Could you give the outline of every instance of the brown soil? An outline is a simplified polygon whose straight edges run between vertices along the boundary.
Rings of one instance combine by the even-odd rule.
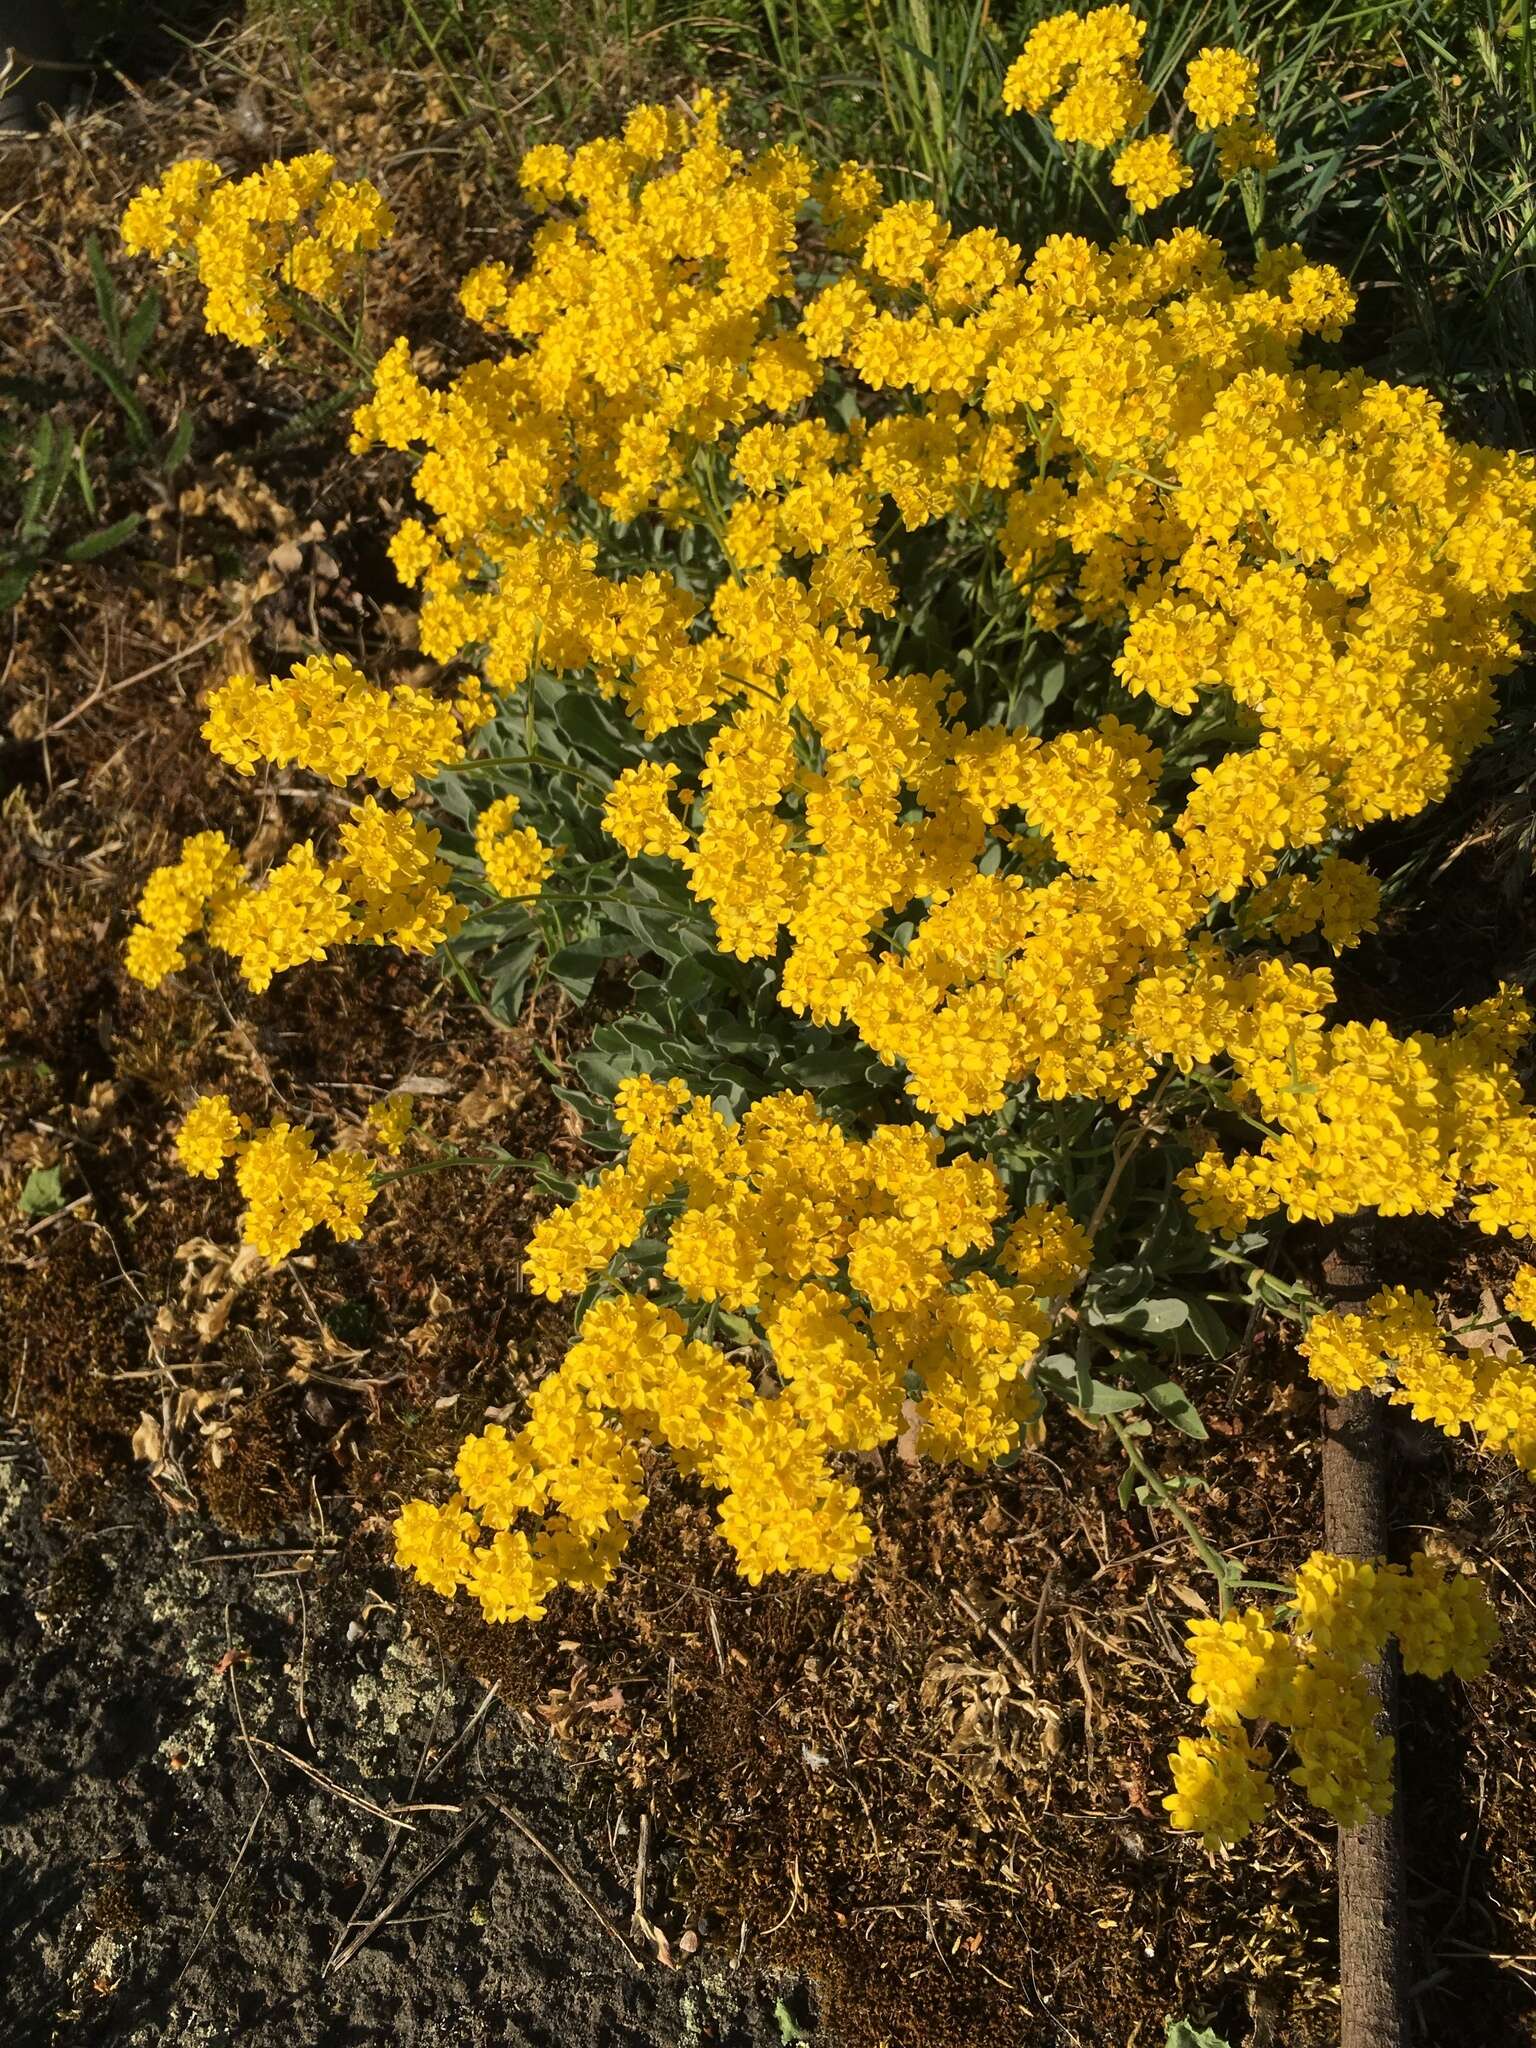
[[[235,666],[272,667],[313,641],[410,673],[411,621],[382,553],[401,478],[347,453],[335,421],[287,434],[316,389],[303,365],[269,374],[207,338],[172,294],[146,400],[164,421],[190,400],[200,420],[192,473],[161,499],[144,483],[151,542],[36,584],[11,622],[1,710],[0,978],[0,1480],[0,1755],[14,1799],[0,1823],[0,1900],[21,1983],[11,2039],[471,2040],[601,2044],[832,2039],[846,2048],[1161,2043],[1165,2019],[1187,2013],[1239,2042],[1322,2044],[1334,2035],[1331,1842],[1289,1795],[1250,1847],[1216,1865],[1163,1825],[1164,1754],[1189,1724],[1180,1641],[1207,1594],[1170,1527],[1118,1502],[1112,1445],[1063,1421],[1040,1453],[987,1480],[863,1460],[877,1551],[856,1583],[745,1586],[727,1569],[700,1498],[658,1472],[650,1515],[610,1597],[568,1597],[538,1630],[499,1630],[402,1586],[389,1561],[388,1515],[413,1489],[437,1489],[464,1429],[521,1398],[564,1341],[565,1321],[521,1291],[518,1255],[540,1200],[521,1179],[442,1174],[398,1184],[359,1246],[321,1245],[275,1274],[236,1269],[235,1197],[177,1173],[167,1137],[198,1088],[345,1130],[376,1095],[414,1076],[434,1135],[582,1162],[528,1033],[493,1030],[426,966],[359,954],[290,975],[259,999],[205,963],[154,997],[124,979],[117,954],[143,876],[184,833],[214,825],[263,850],[324,821],[325,793],[234,778],[200,744],[198,695]],[[350,169],[384,160],[403,230],[376,276],[378,323],[457,351],[468,337],[422,327],[449,274],[514,239],[487,236],[483,190],[432,137],[455,125],[423,79],[342,65],[304,89],[239,45],[9,157],[7,277],[27,304],[13,342],[32,374],[84,389],[56,329],[92,322],[83,236],[109,233],[124,192],[178,153],[252,164],[275,147],[335,145]],[[1507,1469],[1405,1428],[1395,1444],[1398,1541],[1473,1559],[1492,1583],[1506,1631],[1492,1675],[1475,1687],[1408,1685],[1402,1733],[1421,2040],[1530,2043],[1536,1919],[1531,1489]],[[1262,1575],[1319,1541],[1315,1404],[1275,1332],[1259,1329],[1249,1352],[1192,1387],[1216,1435],[1194,1510]],[[472,1820],[468,1836],[340,1972],[324,1965],[397,1828],[338,1797],[337,1784],[377,1808],[435,1801],[377,1889],[375,1912]],[[1459,1311],[1475,1307],[1498,1262],[1439,1224],[1398,1235],[1405,1270]],[[634,1966],[593,1906],[627,1934],[641,1819],[650,1827],[644,1903],[678,1967]],[[17,1206],[29,1173],[58,1165],[65,1210],[36,1218]],[[571,1021],[540,1013],[528,1029],[557,1061]],[[510,1803],[588,1897],[505,1822]],[[1459,1001],[1487,993],[1487,946],[1466,967]],[[324,1772],[322,1786],[257,1737]],[[1407,953],[1389,933],[1377,969]]]

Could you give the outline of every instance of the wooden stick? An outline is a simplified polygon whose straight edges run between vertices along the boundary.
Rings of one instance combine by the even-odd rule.
[[[596,1920],[623,1951],[637,1970],[644,1972],[644,1962],[610,1916],[564,1862],[511,1807],[494,1795],[486,1794],[488,1803],[510,1823],[551,1865]]]
[[[1398,1774],[1394,1765],[1390,1813],[1338,1833],[1338,1860],[1341,2048],[1401,2048],[1406,2036],[1406,1931],[1403,1841]],[[1372,1559],[1387,1555],[1385,1405],[1379,1397],[1364,1389],[1325,1403],[1322,1467],[1326,1543],[1339,1556]],[[1326,1255],[1323,1270],[1331,1295],[1344,1305],[1361,1303],[1374,1289],[1361,1233],[1350,1233],[1343,1248]],[[1378,1726],[1395,1741],[1397,1714],[1396,1661],[1390,1650],[1367,1674],[1382,1703]]]

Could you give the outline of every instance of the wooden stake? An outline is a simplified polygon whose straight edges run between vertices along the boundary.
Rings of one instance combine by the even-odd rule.
[[[1338,1833],[1339,1944],[1342,2048],[1401,2048],[1406,2038],[1404,1861],[1398,1775],[1394,1767],[1392,1812]],[[1362,1390],[1325,1404],[1322,1467],[1326,1543],[1338,1555],[1369,1560],[1387,1556],[1385,1405],[1379,1397]],[[1331,1295],[1343,1305],[1361,1302],[1373,1291],[1373,1278],[1356,1238],[1324,1259],[1324,1273]],[[1379,1726],[1395,1740],[1397,1720],[1396,1662],[1390,1650],[1367,1674],[1383,1705]]]

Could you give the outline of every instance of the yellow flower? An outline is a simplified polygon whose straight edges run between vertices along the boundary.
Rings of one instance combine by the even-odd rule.
[[[1215,132],[1218,172],[1222,179],[1229,180],[1250,169],[1267,170],[1276,162],[1278,153],[1276,136],[1256,120],[1246,116],[1219,126]]]
[[[237,1156],[236,1179],[248,1206],[242,1221],[242,1240],[276,1264],[290,1255],[310,1229],[324,1225],[339,1242],[358,1237],[377,1188],[368,1162],[358,1153],[333,1152],[327,1159],[317,1156],[312,1135],[281,1120],[243,1137],[249,1126],[233,1114],[223,1097],[207,1098],[190,1113],[177,1140],[178,1153],[188,1170],[214,1178],[230,1156]]]
[[[493,802],[476,820],[475,848],[484,866],[487,884],[498,896],[518,900],[533,900],[539,896],[559,850],[547,846],[530,827],[514,827],[511,822],[518,809],[518,798],[511,794]]]
[[[681,773],[673,763],[644,762],[620,772],[603,806],[604,827],[631,858],[650,855],[679,859],[688,852],[690,843],[686,828],[671,809],[671,801]]]
[[[268,165],[231,184],[211,161],[189,160],[172,166],[158,186],[143,186],[124,212],[121,229],[126,247],[160,258],[190,256],[206,292],[204,311],[207,330],[256,349],[266,349],[286,332],[293,319],[284,291],[329,301],[337,296],[347,260],[377,248],[393,230],[393,217],[381,194],[367,179],[352,184],[334,177],[334,159],[317,152]],[[306,219],[313,231],[299,232]]]
[[[1150,211],[1189,186],[1193,180],[1193,172],[1180,156],[1170,137],[1157,135],[1129,143],[1117,152],[1111,168],[1111,180],[1125,191],[1133,210],[1139,214]]]
[[[1268,1776],[1269,1755],[1237,1733],[1226,1731],[1181,1739],[1169,1762],[1175,1790],[1161,1800],[1175,1829],[1199,1833],[1209,1852],[1244,1839],[1272,1804],[1274,1795]]]
[[[1520,1268],[1504,1296],[1503,1304],[1507,1313],[1532,1324],[1536,1324],[1536,1266],[1524,1264]]]
[[[414,1126],[415,1114],[413,1097],[405,1093],[394,1093],[371,1104],[366,1113],[366,1123],[371,1134],[388,1153],[396,1156],[402,1151],[406,1138]]]
[[[223,1094],[201,1097],[183,1120],[175,1140],[177,1156],[184,1168],[192,1174],[216,1180],[226,1163],[237,1151],[244,1124]]]
[[[1199,51],[1188,65],[1185,101],[1199,129],[1208,130],[1223,127],[1255,112],[1258,69],[1256,61],[1227,46],[1209,46]]]

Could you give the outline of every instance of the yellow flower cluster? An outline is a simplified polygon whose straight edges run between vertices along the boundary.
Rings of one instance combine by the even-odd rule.
[[[206,292],[205,323],[208,331],[255,349],[266,349],[290,330],[294,318],[288,294],[295,293],[329,304],[336,301],[358,256],[377,249],[393,230],[393,216],[377,189],[366,179],[350,183],[335,177],[335,159],[323,151],[269,164],[241,180],[229,181],[212,161],[190,160],[174,164],[158,185],[144,186],[126,208],[120,227],[126,248],[162,260],[190,260]]]
[[[365,1120],[369,1134],[391,1155],[398,1155],[403,1149],[407,1138],[415,1126],[415,1110],[412,1095],[399,1091],[369,1105]]]
[[[360,775],[403,799],[411,794],[417,779],[434,775],[445,763],[461,760],[466,749],[453,708],[408,685],[391,692],[371,684],[345,656],[311,658],[297,663],[288,676],[261,684],[251,675],[234,675],[210,697],[202,735],[216,756],[247,776],[259,761],[311,770],[338,785]]]
[[[1536,1266],[1522,1265],[1504,1297],[1504,1305],[1508,1313],[1536,1326]]]
[[[483,865],[488,886],[502,898],[526,901],[538,898],[558,851],[545,844],[531,827],[514,827],[512,821],[520,808],[518,796],[510,794],[496,800],[477,817],[475,828],[475,849]]]
[[[1334,994],[1330,975],[1271,960],[1239,972],[1218,948],[1197,943],[1192,961],[1148,977],[1137,994],[1137,1012],[1148,1044],[1183,1064],[1224,1049],[1237,1078],[1236,1096],[1271,1129],[1259,1147],[1227,1159],[1214,1147],[1178,1177],[1191,1209],[1203,1227],[1232,1234],[1272,1212],[1325,1222],[1366,1207],[1385,1215],[1443,1214],[1465,1192],[1471,1218],[1484,1231],[1536,1237],[1536,1117],[1524,1097],[1512,1061],[1532,1028],[1529,1007],[1512,988],[1457,1016],[1451,1033],[1397,1038],[1382,1023],[1324,1026],[1323,1015]]]
[[[1085,14],[1063,13],[1046,19],[1032,31],[1021,53],[1008,70],[1003,81],[1003,105],[1007,111],[1050,112],[1051,125],[1060,142],[1102,149],[1115,143],[1144,117],[1152,101],[1136,70],[1147,27],[1126,5],[1117,4],[1096,8]]]
[[[1288,1775],[1345,1829],[1391,1807],[1393,1744],[1375,1727],[1380,1703],[1363,1671],[1391,1637],[1397,1639],[1405,1672],[1470,1679],[1482,1674],[1499,1631],[1483,1583],[1474,1576],[1450,1576],[1423,1552],[1404,1567],[1351,1560],[1318,1551],[1295,1575],[1287,1629],[1280,1612],[1250,1608],[1191,1624],[1187,1635],[1193,1663],[1190,1698],[1204,1709],[1204,1731],[1180,1742],[1169,1763],[1175,1790],[1162,1801],[1176,1828],[1200,1833],[1209,1849],[1242,1840],[1271,1804],[1270,1754],[1251,1740],[1244,1723],[1267,1721],[1286,1733],[1297,1762]]]
[[[219,833],[202,833],[186,843],[177,862],[152,873],[140,898],[139,919],[126,941],[125,960],[130,975],[152,988],[187,964],[186,941],[205,928],[209,944],[232,955],[246,984],[260,993],[275,976],[299,964],[323,959],[332,945],[391,944],[409,952],[429,953],[460,929],[468,912],[445,889],[450,870],[438,854],[440,835],[406,810],[387,810],[370,797],[349,813],[339,830],[339,852],[324,864],[311,841],[297,842],[259,884],[251,882],[233,848]]]
[[[1214,46],[1200,50],[1188,65],[1185,102],[1198,128],[1204,131],[1217,130],[1256,112],[1257,62],[1228,46]]]
[[[275,1264],[287,1258],[312,1228],[324,1225],[339,1242],[358,1238],[377,1189],[371,1166],[362,1153],[338,1150],[323,1159],[317,1155],[312,1134],[281,1119],[255,1132],[221,1094],[200,1098],[184,1119],[174,1146],[187,1171],[216,1180],[231,1159],[236,1160],[236,1182],[248,1206],[242,1220],[242,1240]]]
[[[221,912],[237,895],[244,879],[244,869],[233,848],[222,833],[208,830],[185,841],[177,860],[153,871],[140,895],[137,919],[125,946],[125,963],[131,976],[152,988],[187,965],[186,942],[201,931],[210,910]]]
[[[1193,183],[1193,171],[1180,155],[1171,137],[1155,134],[1130,143],[1117,153],[1110,172],[1112,182],[1123,189],[1132,208],[1138,214],[1151,211]]]
[[[1500,1355],[1454,1348],[1441,1331],[1430,1298],[1402,1287],[1387,1287],[1374,1296],[1360,1313],[1327,1311],[1314,1318],[1300,1347],[1312,1375],[1337,1395],[1370,1387],[1453,1438],[1470,1426],[1489,1450],[1508,1450],[1525,1472],[1536,1478],[1536,1366],[1514,1353]],[[1536,1289],[1518,1282],[1509,1303],[1513,1313],[1529,1313]]]
[[[1171,1071],[1199,1071],[1263,1138],[1231,1158],[1203,1131],[1180,1187],[1201,1226],[1235,1235],[1265,1216],[1440,1213],[1464,1198],[1481,1228],[1536,1236],[1536,1121],[1514,1073],[1530,1014],[1508,989],[1434,1036],[1334,1020],[1331,971],[1281,949],[1314,935],[1337,953],[1374,927],[1380,891],[1340,843],[1438,801],[1488,729],[1536,598],[1536,461],[1457,441],[1429,393],[1306,362],[1354,313],[1345,277],[1285,246],[1239,271],[1199,229],[1101,245],[1058,233],[1028,252],[985,225],[958,233],[928,201],[887,202],[870,168],[730,147],[715,94],[691,108],[639,107],[619,135],[530,151],[520,181],[543,215],[522,268],[489,261],[463,281],[460,304],[497,345],[446,382],[424,379],[402,338],[382,358],[353,443],[414,452],[416,513],[396,530],[391,560],[420,596],[422,652],[476,669],[453,714],[417,692],[376,690],[342,661],[301,663],[284,682],[235,678],[209,705],[209,741],[242,772],[264,757],[405,793],[535,675],[619,703],[648,745],[606,795],[603,825],[627,856],[674,860],[728,954],[772,963],[781,1003],[818,1025],[851,1027],[941,1130],[1026,1098],[1129,1107]],[[400,1561],[446,1594],[465,1586],[496,1619],[537,1614],[554,1585],[604,1583],[644,1502],[640,1445],[659,1446],[711,1488],[743,1572],[853,1569],[870,1536],[835,1458],[892,1440],[908,1390],[929,1452],[986,1464],[1034,1426],[1029,1361],[1092,1251],[1063,1209],[1005,1219],[997,1174],[914,1122],[851,1138],[800,1096],[769,1097],[732,1123],[684,1087],[639,1081],[619,1095],[628,1155],[534,1233],[529,1284],[551,1298],[597,1289],[566,1363],[537,1389],[525,1427],[470,1438],[448,1504],[409,1503],[396,1530]],[[259,988],[288,965],[360,939],[426,950],[460,928],[435,833],[367,797],[328,864],[307,841],[254,886],[226,842],[204,833],[147,884],[128,964],[153,986],[203,927]],[[931,528],[1000,563],[1035,631],[1103,647],[1119,709],[1048,737],[999,721],[947,672],[910,672],[881,657],[878,623],[903,613],[895,535]],[[1127,139],[1148,110],[1141,19],[1119,4],[1043,22],[1008,75],[1007,105],[1047,114],[1060,140],[1118,151],[1110,175],[1140,212],[1183,189],[1190,169],[1165,135]],[[1347,1814],[1379,1797],[1382,1769],[1342,1622],[1315,1603],[1300,1634],[1238,1633],[1315,1796]],[[1399,1303],[1389,1332],[1312,1329],[1313,1365],[1536,1459],[1528,1367],[1465,1388]],[[1270,160],[1251,59],[1213,47],[1190,63],[1185,103],[1227,174]],[[1175,1767],[1185,1826],[1263,1811],[1266,1761],[1223,1708]],[[226,251],[218,174],[181,165],[129,215],[138,247]],[[475,845],[492,891],[536,896],[554,858],[504,796],[478,818]],[[331,203],[299,163],[264,171],[251,248]],[[278,317],[283,265],[240,260],[248,330],[264,338]],[[649,1237],[692,1321],[625,1285],[624,1254]],[[259,1146],[210,1110],[186,1141],[198,1171]],[[282,1133],[268,1177],[304,1186],[304,1134]],[[1188,768],[1192,720],[1232,736]],[[638,522],[645,553],[599,539]]]
[[[1083,13],[1065,12],[1045,19],[1031,33],[1003,82],[1003,105],[1009,113],[1047,114],[1057,140],[1098,150],[1114,146],[1142,121],[1152,105],[1152,95],[1136,70],[1147,27],[1126,5],[1112,4]],[[1219,174],[1227,180],[1245,169],[1267,168],[1275,159],[1274,137],[1257,122],[1258,63],[1233,48],[1217,46],[1200,49],[1188,65],[1184,102],[1198,131],[1214,131]],[[1123,144],[1110,172],[1137,213],[1149,211],[1188,187],[1194,175],[1169,135],[1158,134]]]
[[[879,1057],[904,1066],[916,1105],[946,1125],[997,1109],[1018,1086],[1127,1104],[1192,1043],[1232,1062],[1285,1141],[1279,1162],[1203,1160],[1185,1184],[1202,1222],[1234,1227],[1275,1207],[1324,1215],[1354,1183],[1334,1166],[1393,1105],[1390,1077],[1424,1055],[1366,1026],[1322,1029],[1332,985],[1314,971],[1256,968],[1231,942],[1257,930],[1348,946],[1372,926],[1376,885],[1334,850],[1342,833],[1436,801],[1485,731],[1536,575],[1536,466],[1454,442],[1428,394],[1295,363],[1307,337],[1336,335],[1353,306],[1341,275],[1280,248],[1240,279],[1207,235],[1184,229],[1150,246],[1053,236],[1030,259],[989,228],[957,236],[928,203],[881,204],[873,175],[848,164],[826,177],[785,147],[748,160],[721,141],[719,103],[706,94],[692,113],[643,108],[622,137],[538,153],[525,181],[550,210],[524,276],[492,263],[465,284],[466,306],[512,346],[436,391],[416,378],[403,341],[385,357],[358,436],[422,451],[414,485],[424,513],[397,533],[396,565],[422,586],[422,644],[438,659],[474,654],[493,693],[542,671],[590,678],[655,741],[686,726],[711,730],[699,789],[681,792],[679,764],[655,758],[619,777],[604,813],[626,852],[678,859],[728,952],[781,962],[781,1000],[819,1023],[852,1022]],[[1182,785],[1124,716],[1050,740],[961,720],[951,677],[891,671],[861,629],[898,603],[877,533],[889,507],[907,529],[959,517],[991,530],[1038,623],[1118,626],[1117,678],[1165,729],[1225,695],[1253,736]],[[648,515],[714,535],[727,566],[707,600],[660,568],[612,575],[571,517],[586,499],[622,520]],[[1044,24],[1011,96],[1042,105],[1135,63],[1141,25],[1113,7]],[[1451,1143],[1445,1163],[1476,1165],[1512,1221],[1528,1128],[1508,1095],[1473,1147]],[[1191,69],[1202,119],[1252,100],[1249,60],[1210,50]],[[1312,1072],[1274,1080],[1273,1030],[1291,1023],[1337,1107],[1317,1108]],[[831,281],[800,290],[813,236],[833,241]],[[846,418],[831,401],[846,387],[882,395],[874,419]],[[1382,1169],[1384,1206],[1413,1206],[1420,1191]]]
[[[525,1256],[528,1286],[553,1300],[611,1281],[615,1261],[643,1235],[666,1235],[665,1272],[712,1330],[719,1316],[749,1317],[750,1352],[691,1336],[683,1316],[636,1293],[603,1293],[587,1311],[565,1362],[533,1394],[528,1423],[512,1439],[496,1428],[468,1441],[458,1460],[459,1492],[442,1508],[414,1501],[396,1526],[399,1561],[445,1593],[466,1585],[494,1620],[535,1614],[554,1583],[603,1583],[644,1503],[636,1445],[647,1439],[719,1494],[719,1526],[747,1579],[796,1568],[848,1576],[871,1543],[856,1489],[834,1471],[837,1453],[874,1449],[899,1435],[909,1385],[923,1451],[981,1466],[1011,1451],[1039,1417],[1027,1370],[1049,1327],[1047,1303],[1078,1285],[1092,1247],[1065,1210],[1036,1204],[995,1244],[1006,1202],[993,1167],[967,1155],[941,1164],[939,1142],[917,1125],[882,1125],[860,1142],[817,1113],[811,1096],[786,1092],[757,1102],[733,1125],[681,1083],[639,1078],[620,1083],[616,1113],[629,1140],[626,1156],[536,1228]],[[511,1531],[522,1511],[546,1517],[531,1535]]]
[[[620,772],[604,804],[604,827],[631,859],[651,854],[680,860],[689,850],[689,837],[684,823],[671,808],[681,773],[675,764],[648,761]]]

